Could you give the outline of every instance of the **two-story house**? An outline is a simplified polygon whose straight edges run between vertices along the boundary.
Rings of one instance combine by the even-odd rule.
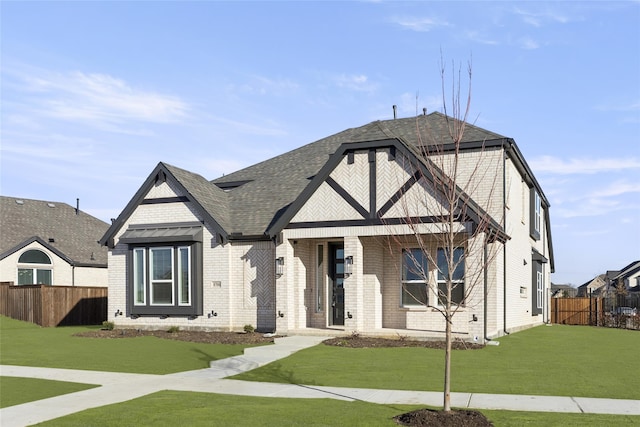
[[[211,181],[197,174],[165,163],[159,163],[100,241],[109,248],[109,313],[117,327],[160,328],[175,326],[217,330],[240,330],[246,324],[277,333],[334,333],[397,334],[440,337],[444,331],[441,291],[448,250],[439,239],[446,230],[455,234],[455,289],[450,298],[458,310],[452,322],[456,338],[480,341],[548,321],[550,273],[554,271],[548,201],[513,139],[468,124],[458,153],[447,132],[452,120],[437,112],[417,117],[378,121],[332,135],[279,156]],[[447,205],[444,186],[454,158],[458,158],[455,205]],[[455,212],[455,222],[449,226],[442,221],[448,212]]]

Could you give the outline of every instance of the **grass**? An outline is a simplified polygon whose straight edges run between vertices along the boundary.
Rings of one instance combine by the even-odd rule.
[[[452,357],[452,391],[484,393],[549,395],[631,399],[640,399],[640,388],[634,382],[634,373],[640,372],[640,335],[639,331],[572,326],[555,325],[550,327],[542,326],[519,332],[499,339],[500,346],[488,346],[481,350],[455,351]],[[294,354],[287,358],[232,378],[243,380],[354,387],[437,391],[442,389],[444,352],[439,350],[416,348],[353,349],[320,345]]]
[[[0,376],[0,408],[11,406],[79,391],[90,389],[99,386],[95,385],[39,379]]]
[[[291,399],[221,395],[204,393],[163,391],[126,402],[88,410],[37,425],[46,427],[63,426],[67,427],[94,426],[150,425],[159,426],[192,425],[223,426],[332,426],[336,425],[361,426],[397,426],[391,417],[419,408],[418,406],[396,405],[381,405],[358,401],[349,402],[330,399]],[[638,417],[582,414],[542,413],[499,411],[482,411],[497,426],[588,426],[599,427],[605,425],[628,426],[638,425]]]
[[[206,344],[185,342],[148,337],[113,339],[74,337],[76,333],[99,328],[99,326],[91,327],[72,327],[42,328],[36,325],[0,316],[0,364],[121,372],[156,374],[165,374],[207,368],[211,361],[242,354],[245,345]]]

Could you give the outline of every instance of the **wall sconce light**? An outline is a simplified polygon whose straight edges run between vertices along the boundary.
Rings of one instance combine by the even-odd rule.
[[[527,263],[526,259],[523,259],[523,265],[527,265]]]
[[[344,275],[347,276],[351,275],[353,271],[353,256],[347,256],[344,261]]]
[[[122,316],[123,314],[123,312],[122,311],[118,309],[115,313],[114,316],[115,317]]]
[[[350,319],[354,318],[353,317],[353,315],[349,312],[347,312],[347,317]]]
[[[281,277],[283,275],[284,271],[284,258],[282,257],[277,257],[275,261],[275,265],[276,275],[277,277]]]
[[[473,314],[472,316],[472,320],[473,322],[477,322],[478,320],[478,318],[476,314]]]
[[[279,310],[278,313],[278,317],[282,318],[284,317],[284,313]]]
[[[212,309],[210,313],[208,313],[208,318],[216,317],[219,314],[213,310]]]

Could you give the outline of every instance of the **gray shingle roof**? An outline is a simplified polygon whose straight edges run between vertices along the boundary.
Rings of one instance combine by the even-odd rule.
[[[349,129],[273,158],[212,181],[214,184],[221,185],[225,183],[247,182],[227,192],[231,211],[229,232],[247,235],[262,235],[282,211],[296,199],[339,146],[344,143],[375,141],[393,138],[401,139],[405,144],[414,146],[434,143],[443,144],[452,142],[447,133],[447,117],[439,113],[433,113],[424,116],[372,122],[361,127]],[[472,142],[505,138],[506,137],[468,124],[464,134],[463,142]]]
[[[84,265],[107,266],[107,249],[99,245],[98,241],[108,228],[108,224],[80,210],[76,215],[76,208],[64,203],[0,196],[0,260],[19,249],[24,243],[37,238],[55,251],[62,255],[75,265]]]
[[[166,168],[193,197],[202,207],[207,212],[208,212],[223,229],[229,231],[231,227],[230,217],[229,200],[225,191],[210,183],[209,181],[200,175],[185,170],[165,163],[163,163]]]

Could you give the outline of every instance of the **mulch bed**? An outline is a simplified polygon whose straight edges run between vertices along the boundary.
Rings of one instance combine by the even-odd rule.
[[[234,332],[216,332],[181,330],[171,332],[162,330],[119,329],[111,330],[96,330],[83,332],[75,335],[81,337],[115,339],[148,336],[153,336],[159,338],[201,343],[238,344],[262,344],[274,342],[275,336],[254,332],[250,333]],[[390,338],[370,337],[358,335],[343,336],[322,341],[326,345],[353,348],[414,347],[445,349],[445,341],[422,341],[405,338]],[[455,350],[470,350],[483,348],[483,345],[454,340],[451,347]]]
[[[274,342],[274,336],[265,336],[260,333],[213,332],[180,330],[172,332],[157,330],[119,329],[101,330],[89,331],[76,334],[76,336],[94,338],[104,338],[111,339],[130,338],[146,336],[153,336],[158,338],[200,343],[235,344],[262,344]]]
[[[418,347],[440,349],[445,349],[445,342],[432,340],[413,340],[406,338],[391,338],[369,337],[358,335],[350,335],[352,336],[339,337],[326,340],[322,342],[327,345],[352,348],[371,348],[394,347]],[[452,344],[452,349],[457,350],[471,350],[484,348],[484,345],[455,340]]]
[[[494,425],[480,412],[471,410],[452,410],[448,412],[439,411],[427,409],[421,409],[393,417],[398,425],[416,427],[430,426],[441,427],[490,427]]]

